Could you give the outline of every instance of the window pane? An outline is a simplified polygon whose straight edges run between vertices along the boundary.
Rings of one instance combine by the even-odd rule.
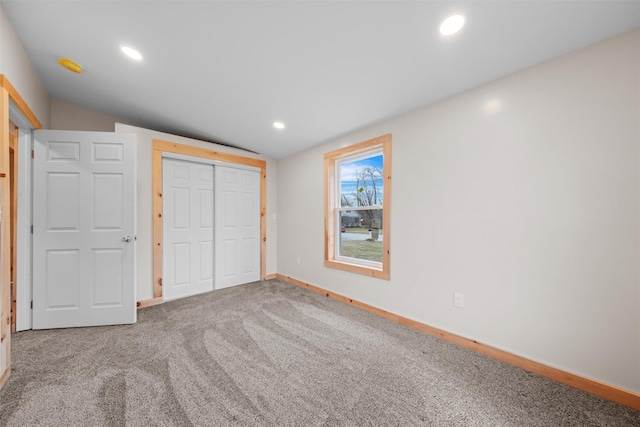
[[[347,162],[343,162],[339,163],[340,181],[340,207],[383,205],[383,155],[379,154],[363,159]]]
[[[347,257],[382,263],[383,243],[382,215],[383,209],[371,209],[373,210],[345,211],[340,212],[340,225],[341,225],[338,250],[339,250],[338,256]]]

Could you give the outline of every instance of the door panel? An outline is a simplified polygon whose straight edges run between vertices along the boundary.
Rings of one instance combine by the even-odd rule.
[[[175,243],[169,248],[173,250],[173,262],[172,266],[175,273],[173,283],[172,283],[174,287],[184,286],[188,286],[190,282],[190,270],[189,266],[190,258],[190,243]]]
[[[134,323],[136,319],[135,286],[134,268],[135,264],[135,239],[124,241],[125,236],[135,236],[135,135],[96,132],[36,131],[34,152],[34,191],[33,302],[33,328],[37,329]]]
[[[216,230],[216,279],[215,283],[216,289],[252,282],[260,279],[260,183],[260,172],[220,166],[215,166]]]
[[[68,308],[79,309],[79,250],[46,250],[46,262],[44,267],[45,275],[45,280],[48,285],[46,289],[46,310],[66,309]]]
[[[97,307],[118,306],[123,304],[124,271],[121,261],[123,254],[121,249],[94,249],[92,262],[94,275],[92,307]]]
[[[214,269],[213,260],[214,262],[213,253],[213,241],[208,241],[204,242],[200,241],[199,244],[199,250],[200,272],[200,276],[202,280],[213,280],[213,273]]]
[[[92,200],[93,198],[93,230],[123,230],[124,194],[124,183],[122,174],[99,174],[95,173],[93,177]]]
[[[194,162],[165,158],[163,162],[163,239],[164,243],[163,260],[163,297],[164,301],[198,294],[213,290],[213,214],[213,166]]]
[[[47,223],[47,231],[79,231],[80,227],[79,219],[81,198],[80,193],[80,173],[63,173],[49,172],[45,178],[45,195],[47,202],[47,209],[44,213]]]
[[[243,239],[243,266],[242,273],[247,274],[254,272],[254,262],[256,254],[254,253],[255,243],[254,239]]]
[[[213,229],[214,218],[213,205],[213,190],[204,190],[200,189],[199,192],[199,199],[200,197],[199,205],[200,209],[199,216],[199,223],[201,228]],[[213,179],[212,175],[209,179]]]

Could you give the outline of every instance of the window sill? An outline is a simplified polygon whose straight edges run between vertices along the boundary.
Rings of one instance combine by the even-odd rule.
[[[390,280],[390,275],[388,270],[386,271],[379,269],[339,261],[333,260],[325,260],[324,263],[326,267],[337,269],[354,273],[377,278],[386,280]]]

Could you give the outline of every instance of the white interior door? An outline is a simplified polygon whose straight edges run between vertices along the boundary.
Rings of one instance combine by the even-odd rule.
[[[164,158],[163,163],[163,240],[164,244],[163,257],[163,300],[171,300],[214,290],[214,267],[214,199],[213,195],[214,183],[214,167],[211,165],[182,160]]]
[[[135,284],[135,135],[95,132],[47,131],[35,131],[33,184],[33,328],[38,329],[135,323],[136,319]]]
[[[215,255],[216,272],[215,279],[215,288],[219,289],[260,280],[260,172],[221,166],[215,166],[215,216],[216,220],[215,231],[216,236]]]

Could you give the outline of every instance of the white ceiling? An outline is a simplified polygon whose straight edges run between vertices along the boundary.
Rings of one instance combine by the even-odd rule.
[[[138,1],[4,0],[0,1],[52,97],[75,103],[141,126],[237,146],[278,159],[362,127],[406,112],[630,29],[640,26],[640,3],[608,1],[477,1],[467,2],[349,1]],[[459,34],[444,39],[437,31],[440,21],[454,12],[465,14],[468,23]],[[68,57],[83,65],[85,72],[78,76],[56,65],[58,57]],[[139,49],[145,60],[138,64],[124,57],[118,49],[124,43]],[[276,119],[287,124],[281,132],[271,126]]]

